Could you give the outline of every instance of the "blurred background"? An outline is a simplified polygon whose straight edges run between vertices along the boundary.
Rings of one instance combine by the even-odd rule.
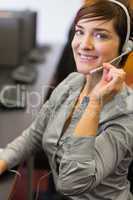
[[[82,0],[67,0],[69,1],[63,0],[57,0],[59,1],[51,0],[25,0],[27,1],[19,0],[1,0],[0,3],[0,10],[21,10],[27,10],[27,9],[31,10],[36,11],[38,16],[37,19],[37,42],[40,43],[53,43],[59,42],[64,43],[66,40],[68,31],[71,23],[74,17],[75,13],[81,4]]]
[[[80,0],[74,0],[70,1],[60,0],[56,1],[50,0],[49,1],[45,0],[29,0],[25,1],[21,0],[1,0],[0,3],[0,69],[11,67],[17,67],[11,74],[12,78],[16,81],[20,81],[26,83],[32,82],[37,76],[34,69],[32,61],[37,62],[43,61],[46,56],[46,52],[49,48],[57,45],[63,47],[68,41],[71,25],[74,19],[75,14],[83,2]],[[58,52],[62,53],[60,48],[58,48]],[[32,64],[32,69],[30,68],[30,64]]]

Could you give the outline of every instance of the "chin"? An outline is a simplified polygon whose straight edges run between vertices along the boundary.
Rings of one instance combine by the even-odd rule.
[[[84,75],[89,75],[89,71],[91,70],[80,68],[81,69],[77,68],[77,72],[78,72]]]
[[[77,70],[78,72],[86,75],[89,74],[89,71],[97,67],[92,67],[92,65],[89,67],[88,63],[87,65],[82,65],[84,64],[80,65],[82,64],[78,65],[80,64],[77,65]]]

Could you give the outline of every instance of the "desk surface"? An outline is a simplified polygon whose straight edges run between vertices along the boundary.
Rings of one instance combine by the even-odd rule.
[[[56,69],[62,50],[63,46],[62,45],[58,46],[55,45],[47,52],[45,56],[46,58],[44,62],[39,64],[36,66],[38,74],[37,81],[32,85],[28,86],[28,93],[30,97],[28,100],[26,109],[22,110],[8,110],[0,109],[0,148],[4,148],[7,143],[8,143],[21,134],[21,133],[25,128],[29,126],[29,125],[35,117],[40,107],[40,106],[45,98],[49,89],[49,87],[52,87],[51,82],[56,71]],[[9,193],[11,192],[14,182],[15,176],[11,175],[13,174],[6,173],[0,177],[0,199],[5,200],[9,199]],[[8,85],[10,83],[11,85],[10,74],[12,69],[7,68],[9,69],[0,69],[0,87],[4,84]]]

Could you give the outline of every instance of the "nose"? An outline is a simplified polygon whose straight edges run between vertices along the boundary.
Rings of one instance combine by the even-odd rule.
[[[94,49],[94,42],[91,36],[84,36],[81,41],[80,44],[81,49],[86,50],[90,50]]]

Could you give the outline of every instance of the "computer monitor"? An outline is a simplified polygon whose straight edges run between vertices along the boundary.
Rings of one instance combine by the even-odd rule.
[[[7,65],[12,66],[21,64],[23,61],[28,55],[33,48],[35,48],[36,44],[36,34],[37,16],[37,12],[28,10],[19,11],[15,11],[1,10],[0,13],[0,65]]]
[[[20,19],[21,21],[21,51],[23,57],[25,57],[32,49],[36,47],[36,34],[37,18],[37,12],[29,10],[25,10],[23,11],[15,11],[13,12],[14,16]]]
[[[20,28],[21,28],[20,24],[20,20],[16,18],[11,14],[13,13],[5,12],[3,11],[2,13],[0,10],[0,65],[6,65],[13,66],[19,64],[21,55],[20,54]]]

